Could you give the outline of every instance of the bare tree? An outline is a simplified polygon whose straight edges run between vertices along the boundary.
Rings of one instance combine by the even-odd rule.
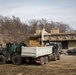
[[[28,42],[30,35],[33,35],[35,33],[36,29],[41,29],[41,31],[44,27],[46,31],[49,32],[50,32],[51,28],[56,28],[56,27],[60,29],[60,32],[63,32],[61,33],[66,32],[71,32],[72,31],[72,27],[71,29],[70,26],[67,24],[60,22],[52,22],[54,21],[49,22],[45,19],[37,20],[32,20],[27,23],[25,23],[21,22],[21,21],[18,17],[12,16],[12,18],[8,17],[6,17],[0,16],[0,33],[2,36],[5,42],[10,41],[18,41],[16,42],[27,41]]]

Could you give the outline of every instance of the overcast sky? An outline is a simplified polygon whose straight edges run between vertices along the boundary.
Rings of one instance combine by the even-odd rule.
[[[50,20],[54,21],[63,22],[69,24],[72,28],[76,29],[76,0],[0,0],[0,15],[12,17],[10,16],[14,16],[13,15],[20,18],[21,20],[22,21],[27,22],[28,20],[35,19],[41,19],[43,18],[49,20],[47,21],[52,21]]]

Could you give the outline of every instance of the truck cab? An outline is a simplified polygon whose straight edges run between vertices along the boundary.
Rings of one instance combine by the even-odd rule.
[[[60,61],[60,55],[62,51],[61,50],[61,44],[60,43],[52,42],[48,40],[44,42],[46,46],[53,46],[52,50],[52,54],[56,56],[58,61],[59,59]],[[56,60],[55,58],[54,60]]]

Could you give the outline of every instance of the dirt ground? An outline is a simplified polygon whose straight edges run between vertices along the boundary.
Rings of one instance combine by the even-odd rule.
[[[27,64],[17,65],[10,64],[12,63],[8,64],[0,65],[0,75],[76,75],[76,56],[65,55],[61,55],[61,60],[53,61],[51,61],[47,64],[41,66],[41,65],[35,63],[31,64]]]

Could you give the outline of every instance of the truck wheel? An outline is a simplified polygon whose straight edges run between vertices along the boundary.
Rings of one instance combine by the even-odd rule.
[[[21,56],[20,55],[16,55],[12,57],[12,63],[15,65],[20,65],[22,60],[21,61]]]
[[[45,56],[44,59],[44,63],[47,64],[48,62],[48,56]]]
[[[50,54],[48,57],[49,61],[53,60],[52,59]]]
[[[2,55],[0,55],[0,64],[5,64],[6,62],[6,58]]]
[[[40,57],[40,64],[43,65],[44,63],[44,57]]]
[[[58,60],[60,60],[60,54],[58,54],[57,59]]]
[[[51,58],[53,60],[51,61],[56,61],[57,59],[56,54],[53,54]]]

